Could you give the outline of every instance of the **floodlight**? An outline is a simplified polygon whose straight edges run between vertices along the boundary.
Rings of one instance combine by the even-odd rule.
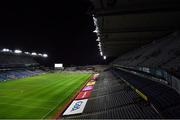
[[[15,53],[19,54],[23,52],[20,50],[14,50],[14,54]]]
[[[40,53],[38,53],[39,56],[44,56]]]
[[[100,55],[103,56],[103,52],[101,50]]]
[[[93,15],[94,26],[97,26],[97,18],[94,16]]]
[[[100,38],[99,36],[96,40],[96,41],[100,42]]]
[[[41,55],[46,58],[47,57],[49,56],[46,54]]]
[[[105,61],[107,57],[105,56],[103,56],[103,58]]]
[[[97,18],[93,15],[94,26],[96,27],[94,31],[92,31],[98,35],[99,35],[99,30],[97,22]]]
[[[100,48],[102,46],[100,41],[98,45]]]
[[[38,54],[36,52],[32,52],[31,55],[36,56]]]
[[[1,51],[5,52],[9,52],[10,50],[5,48]]]
[[[99,33],[99,31],[97,27],[93,32],[95,33]]]
[[[28,55],[31,53],[27,52],[23,52]]]

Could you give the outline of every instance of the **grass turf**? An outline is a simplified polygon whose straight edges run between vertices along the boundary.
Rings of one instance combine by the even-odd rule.
[[[63,73],[49,73],[31,77],[14,80],[3,82],[0,83],[0,119],[7,119],[5,118],[12,119],[12,118],[19,119],[21,118],[26,119],[36,119],[47,118],[54,113],[55,110],[60,107],[71,98],[74,94],[83,84],[90,76],[90,74],[82,73],[67,73],[61,72]]]

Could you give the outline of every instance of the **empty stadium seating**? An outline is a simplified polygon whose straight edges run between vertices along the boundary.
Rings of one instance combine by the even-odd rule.
[[[134,91],[127,85],[126,86],[125,82],[121,79],[116,78],[108,69],[108,71],[101,73],[101,74],[96,83],[90,97],[84,110],[83,114],[78,115],[74,116],[68,116],[62,118],[85,119],[101,119],[126,118],[132,119],[133,118],[161,118],[161,115],[157,113],[156,112],[151,106],[142,99],[140,98],[138,94]]]
[[[137,49],[133,51],[131,51],[121,56],[117,59],[112,62],[112,64],[116,64],[128,67],[140,67],[155,68],[162,69],[166,70],[179,77],[180,69],[180,34],[179,32],[175,32],[175,33],[170,34],[161,39],[157,40],[154,40],[152,43]]]
[[[119,76],[128,82],[136,88],[144,93],[148,98],[148,99],[159,112],[160,113],[161,113],[163,117],[168,118],[179,118],[180,108],[178,107],[176,107],[180,105],[180,95],[175,90],[171,88],[166,85],[151,80],[131,73],[126,71],[124,71],[121,69],[116,69],[112,72],[115,73],[116,71],[116,74],[114,74]],[[173,112],[174,111],[176,112]]]

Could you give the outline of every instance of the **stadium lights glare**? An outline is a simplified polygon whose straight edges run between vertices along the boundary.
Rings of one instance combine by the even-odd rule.
[[[36,56],[38,54],[36,52],[32,52],[31,55]]]
[[[5,52],[9,52],[10,50],[5,48],[1,51]]]
[[[28,55],[31,53],[27,52],[23,52]]]
[[[39,56],[44,56],[40,53],[38,53]]]
[[[100,48],[102,46],[100,41],[98,45]]]
[[[96,41],[100,42],[100,38],[99,36],[96,40]]]
[[[47,58],[49,56],[47,54],[43,54],[43,57]]]
[[[96,28],[93,32],[95,33],[99,33],[99,31],[97,27]]]
[[[98,25],[98,21],[96,17],[94,16],[96,15],[92,15],[94,23],[95,29],[93,32],[96,33],[98,38],[95,40],[98,41],[99,50],[101,57],[102,55],[104,60],[106,60],[106,56],[103,56],[102,48],[101,49],[102,45],[100,41],[100,36],[99,38],[100,33]]]
[[[103,52],[101,50],[100,55],[103,56]]]
[[[20,50],[14,50],[14,54],[15,53],[19,54],[23,52]]]
[[[99,34],[99,30],[97,22],[97,18],[93,15],[93,18],[95,29],[93,32],[97,34],[98,36]]]
[[[34,56],[47,58],[48,56],[49,55],[40,53],[32,52],[32,53],[25,51],[27,52],[24,52],[18,49],[12,50],[6,48],[2,48],[4,49],[0,50],[0,52],[4,52],[16,54],[21,54],[22,53],[27,55],[31,55]]]
[[[93,14],[93,17],[94,25],[97,26],[97,19]]]

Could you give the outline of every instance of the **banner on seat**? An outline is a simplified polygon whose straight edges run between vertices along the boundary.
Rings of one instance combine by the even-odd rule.
[[[93,81],[89,81],[87,84],[87,86],[90,86],[95,84],[97,82]]]
[[[93,89],[93,86],[85,86],[82,91],[88,91]]]
[[[90,97],[91,91],[86,91],[84,92],[80,92],[76,98],[76,100],[88,98]]]
[[[88,100],[89,99],[84,99],[82,100],[74,100],[71,104],[66,110],[63,114],[63,116],[70,115],[78,114],[82,113]]]

